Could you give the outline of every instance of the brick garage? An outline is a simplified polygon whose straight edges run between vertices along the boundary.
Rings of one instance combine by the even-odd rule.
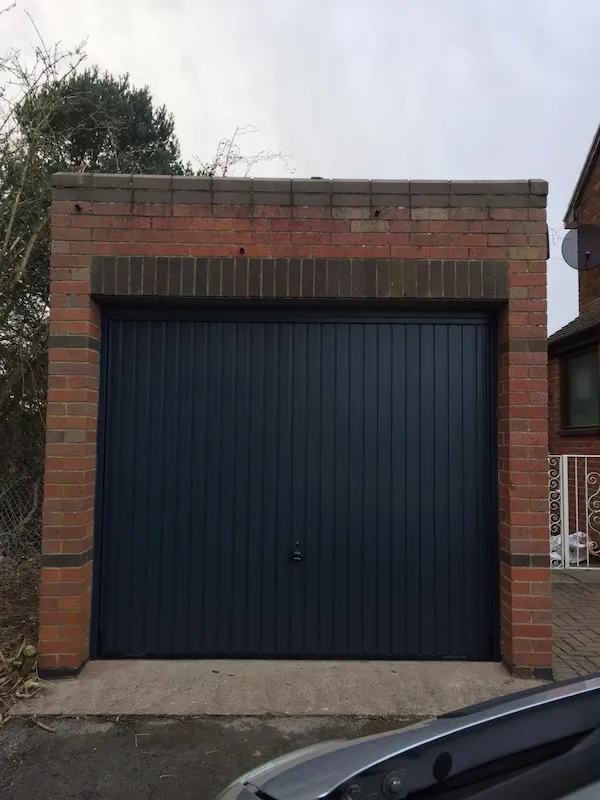
[[[102,624],[115,628],[101,635],[120,637],[119,620],[140,597],[134,590],[123,604],[123,544],[138,522],[133,498],[145,491],[152,502],[152,486],[138,483],[118,501],[110,498],[112,475],[137,475],[122,452],[115,463],[120,437],[135,429],[137,446],[156,426],[143,427],[135,415],[115,423],[130,398],[151,390],[125,386],[138,367],[115,366],[122,343],[163,384],[151,332],[147,352],[137,322],[166,332],[172,319],[178,330],[228,330],[229,320],[270,320],[280,331],[298,317],[298,337],[339,321],[341,345],[348,331],[351,360],[364,359],[360,424],[363,437],[372,417],[368,414],[367,345],[374,329],[363,327],[381,323],[378,343],[390,336],[416,337],[420,360],[415,367],[428,373],[403,384],[402,396],[416,414],[412,385],[442,376],[433,395],[424,390],[416,451],[425,464],[431,456],[425,415],[431,401],[432,425],[443,424],[448,464],[453,457],[450,383],[461,373],[462,410],[473,408],[491,442],[475,453],[486,475],[459,490],[473,493],[474,514],[489,514],[490,526],[463,525],[478,556],[456,556],[456,542],[436,538],[436,559],[418,546],[428,534],[424,522],[429,505],[421,479],[420,504],[410,519],[425,526],[408,544],[402,570],[410,594],[412,549],[429,578],[414,589],[422,602],[401,611],[402,626],[421,625],[420,618],[430,614],[436,630],[403,631],[405,643],[415,636],[416,645],[384,645],[394,639],[393,619],[384,599],[368,609],[369,577],[360,576],[362,605],[355,612],[369,635],[367,619],[392,620],[373,650],[350,644],[343,654],[412,657],[500,657],[518,675],[548,676],[552,667],[547,523],[546,183],[542,181],[480,182],[251,180],[94,175],[56,175],[54,192],[48,421],[41,590],[40,667],[51,674],[76,672],[90,656],[140,654],[140,649],[100,644]],[[441,623],[425,589],[448,583],[469,566],[480,577],[467,583],[455,617]],[[476,582],[490,614],[479,645],[468,644],[469,628],[484,624],[464,611],[481,605]],[[164,570],[174,561],[173,528],[161,542]],[[136,582],[144,547],[127,553],[127,567]],[[390,498],[371,502],[376,516],[399,490],[390,483]],[[178,619],[173,607],[157,609],[168,627]],[[477,372],[473,393],[465,388],[470,364]],[[368,466],[360,474],[366,516]],[[368,490],[381,499],[385,474],[378,465],[379,488]],[[322,644],[305,653],[338,652],[337,646]],[[391,385],[384,369],[374,374],[379,386]],[[359,349],[351,350],[355,326],[361,328]],[[395,460],[383,435],[380,453]],[[163,372],[174,368],[163,346]],[[352,620],[352,591],[343,618]],[[441,411],[429,397],[448,398]],[[406,370],[415,352],[405,344]],[[402,467],[411,481],[415,461]],[[132,523],[118,521],[126,506]],[[182,392],[174,389],[168,401],[178,402]],[[336,389],[341,404],[354,402]],[[315,435],[306,412],[307,437]],[[447,484],[447,509],[455,495]],[[435,537],[445,526],[435,517]],[[311,592],[304,587],[303,602],[311,603]],[[305,616],[305,644],[312,632]],[[152,646],[145,654],[169,654]],[[413,435],[410,425],[400,431],[405,438]],[[156,602],[147,584],[142,595]],[[454,478],[435,472],[439,482]],[[292,615],[295,600],[285,595]],[[369,550],[362,551],[367,570]],[[210,580],[211,565],[202,572]]]

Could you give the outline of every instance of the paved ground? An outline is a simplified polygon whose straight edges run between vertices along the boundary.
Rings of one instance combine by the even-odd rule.
[[[532,686],[534,682],[511,677],[499,663],[427,662],[223,661],[139,661],[96,661],[87,665],[78,679],[54,681],[49,691],[18,709],[24,714],[88,716],[97,715],[209,716],[214,715],[327,715],[390,716],[406,718],[427,717]]]
[[[407,718],[429,716],[473,702],[531,686],[532,682],[511,679],[499,664],[380,662],[320,664],[316,662],[129,662],[90,663],[79,680],[57,682],[46,695],[20,709],[25,716],[33,714],[53,731],[45,732],[24,716],[0,730],[0,797],[7,800],[76,800],[159,800],[176,796],[178,800],[214,798],[228,781],[259,763],[315,741],[361,736],[406,724]],[[600,572],[554,572],[552,586],[555,635],[555,674],[558,679],[600,671]],[[74,719],[62,715],[99,716]],[[117,719],[118,714],[142,715]]]
[[[51,719],[45,721],[55,732],[43,731],[27,720],[16,720],[0,730],[0,797],[4,800],[170,800],[213,800],[225,785],[252,767],[297,748],[323,740],[359,737],[407,724],[392,720],[343,718],[259,719],[255,718],[159,719],[145,718],[119,721]]]
[[[588,570],[574,570],[566,571],[555,570],[552,574],[552,592],[554,639],[554,671],[555,679],[559,680],[592,673],[600,672],[600,569]]]

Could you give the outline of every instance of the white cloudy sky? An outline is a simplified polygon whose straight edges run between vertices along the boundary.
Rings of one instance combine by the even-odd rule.
[[[219,139],[243,124],[251,123],[263,131],[263,138],[250,144],[287,148],[297,176],[396,178],[545,178],[550,181],[549,222],[562,236],[562,217],[600,118],[598,98],[600,7],[598,0],[355,0],[18,0],[17,9],[0,17],[0,48],[27,47],[35,37],[24,11],[29,11],[46,40],[70,46],[87,37],[88,61],[115,73],[128,71],[134,83],[149,85],[157,102],[166,103],[175,116],[184,156],[210,157]],[[576,276],[554,250],[549,265],[549,329],[555,330],[576,315]],[[262,174],[285,174],[282,164],[262,168]]]

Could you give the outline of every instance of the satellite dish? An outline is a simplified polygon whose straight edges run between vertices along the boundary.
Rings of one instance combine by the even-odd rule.
[[[583,225],[576,229],[569,230],[562,242],[562,255],[567,264],[578,271],[590,270],[600,266],[600,227],[591,225]]]

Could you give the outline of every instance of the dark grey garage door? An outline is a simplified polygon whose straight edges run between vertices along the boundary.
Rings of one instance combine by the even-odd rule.
[[[493,392],[490,325],[483,316],[370,315],[346,312],[221,312],[217,313],[121,313],[106,318],[103,360],[103,405],[96,570],[96,655],[411,658],[493,658],[495,559],[492,552]]]

